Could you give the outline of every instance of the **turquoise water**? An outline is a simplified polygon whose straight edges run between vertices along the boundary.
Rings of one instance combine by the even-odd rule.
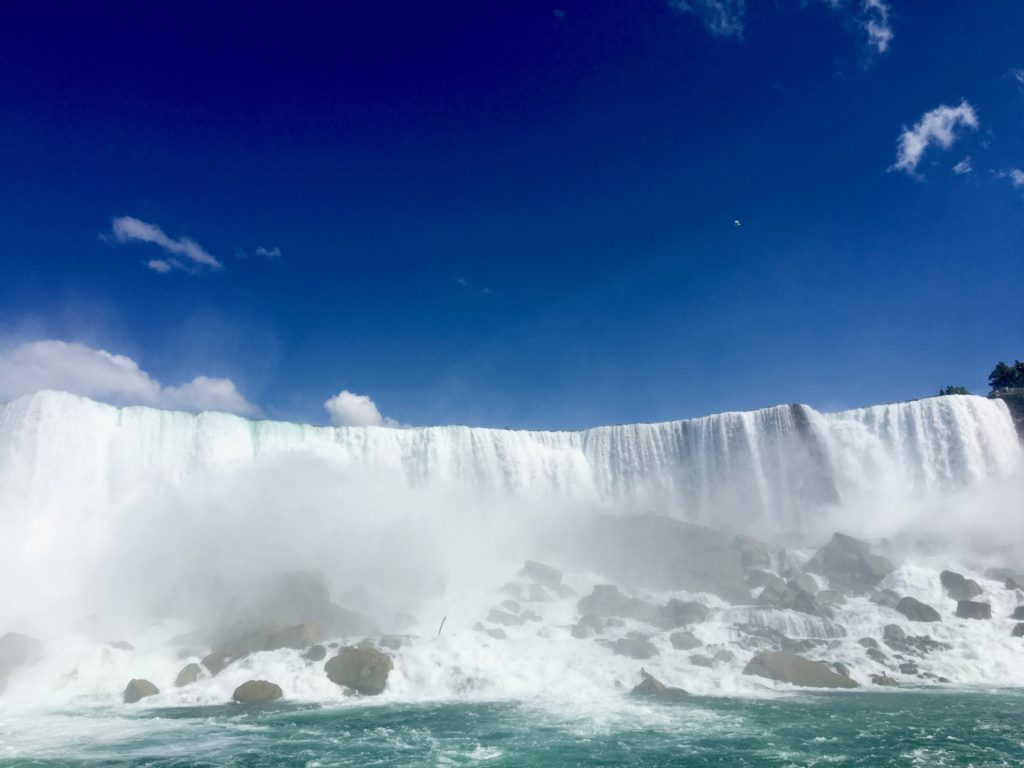
[[[130,711],[118,709],[54,713],[18,720],[4,719],[0,737],[0,766],[254,766],[654,766],[1024,766],[1024,694],[1016,692],[890,692],[806,695],[764,700],[697,698],[679,705],[633,705],[595,709],[595,714],[559,714],[557,707],[520,702],[419,704],[334,708],[286,705],[255,709],[234,706]]]

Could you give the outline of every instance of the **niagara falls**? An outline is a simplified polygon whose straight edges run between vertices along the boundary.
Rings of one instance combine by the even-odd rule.
[[[1024,3],[954,4],[907,0],[524,0],[512,3],[127,4],[8,3],[0,29],[0,768],[928,768],[1024,766],[1024,48]]]

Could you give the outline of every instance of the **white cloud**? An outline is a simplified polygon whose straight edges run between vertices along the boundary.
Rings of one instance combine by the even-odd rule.
[[[967,156],[953,166],[953,172],[960,175],[970,174],[973,170],[972,160],[971,156]]]
[[[25,343],[0,351],[0,403],[44,389],[60,390],[118,405],[136,404],[193,411],[216,410],[252,416],[260,414],[260,409],[245,399],[230,379],[199,376],[180,386],[165,386],[150,376],[131,358],[81,344],[54,340],[46,340]]]
[[[1019,189],[1024,188],[1024,170],[1013,168],[999,172],[999,177],[1009,179],[1014,188]]]
[[[882,0],[863,0],[860,23],[868,36],[868,47],[878,53],[886,52],[894,36],[889,19],[890,7]]]
[[[1024,85],[1024,69],[1016,68],[1009,70],[1008,75],[1021,85]]]
[[[135,242],[144,242],[156,245],[171,255],[171,258],[150,260],[147,264],[149,268],[161,273],[169,272],[172,268],[187,271],[205,267],[222,270],[223,264],[205,250],[192,239],[185,237],[174,239],[165,234],[159,226],[147,223],[133,217],[126,216],[114,218],[112,222],[112,233],[115,240],[120,243]]]
[[[275,260],[281,258],[282,252],[280,248],[276,246],[272,248],[267,248],[260,246],[255,249],[256,255],[270,260]]]
[[[343,391],[325,401],[324,406],[330,417],[332,424],[339,426],[379,426],[396,427],[400,426],[396,420],[382,416],[377,406],[369,396],[356,394],[347,390]]]
[[[931,146],[936,145],[944,149],[951,147],[958,137],[957,133],[960,128],[978,129],[979,121],[973,108],[967,101],[962,101],[960,105],[953,107],[942,105],[926,113],[912,128],[905,128],[898,139],[897,160],[888,170],[904,171],[911,175],[916,175],[916,169],[924,152]]]
[[[713,36],[741,38],[744,30],[745,0],[668,0],[669,6],[683,13],[695,14]]]

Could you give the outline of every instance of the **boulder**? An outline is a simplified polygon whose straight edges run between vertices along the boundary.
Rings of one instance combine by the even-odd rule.
[[[745,581],[750,588],[768,587],[770,586],[779,591],[785,590],[786,584],[785,580],[773,573],[767,571],[755,570],[747,573]]]
[[[1011,632],[1011,637],[1024,637],[1024,623],[1019,623],[1014,626]]]
[[[872,553],[868,543],[840,533],[835,533],[829,543],[820,549],[805,566],[804,571],[825,576],[833,588],[861,592],[873,587],[893,570],[893,565],[887,558]]]
[[[795,640],[789,637],[780,631],[770,627],[750,624],[736,624],[735,628],[746,636],[743,643],[745,647],[763,648],[767,646],[772,649],[785,651],[791,653],[804,653],[814,649],[820,642],[808,639]]]
[[[249,680],[237,687],[233,692],[232,699],[236,702],[246,704],[265,704],[282,698],[283,692],[279,686],[271,682],[260,680]]]
[[[828,589],[819,591],[815,596],[817,602],[835,606],[840,606],[846,604],[846,598],[842,593],[837,590]]]
[[[831,611],[820,605],[813,594],[800,588],[794,580],[787,584],[780,581],[772,582],[766,585],[758,597],[757,604],[763,607],[794,610],[810,615],[819,616],[827,618],[831,616]]]
[[[858,687],[857,683],[846,677],[833,671],[824,663],[809,660],[791,653],[775,651],[766,651],[756,654],[743,670],[743,674],[757,676],[805,687],[834,688],[851,688]]]
[[[576,624],[570,630],[572,637],[579,639],[588,639],[595,634],[595,630],[591,627],[580,624]]]
[[[1009,617],[1013,620],[1024,620],[1024,605],[1017,605]]]
[[[710,612],[706,606],[700,603],[675,599],[671,599],[657,611],[657,624],[664,629],[672,629],[706,621]]]
[[[900,600],[899,594],[890,589],[885,589],[881,590],[871,590],[869,593],[869,600],[871,603],[891,608],[896,608]]]
[[[314,662],[322,661],[326,656],[326,649],[324,645],[320,644],[316,644],[309,647],[303,654],[303,658],[309,661]]]
[[[521,625],[526,621],[522,617],[497,609],[492,609],[487,616],[487,620],[495,624],[499,624],[505,626],[517,626]]]
[[[405,643],[401,637],[394,635],[383,635],[379,638],[378,643],[379,647],[389,650],[399,650]]]
[[[683,699],[689,695],[684,689],[667,686],[641,668],[641,682],[631,690],[631,695],[634,696],[669,701]]]
[[[884,673],[880,674],[871,674],[871,681],[874,685],[886,687],[895,687],[898,685],[895,679]]]
[[[847,678],[851,677],[851,671],[845,663],[841,662],[833,662],[831,665],[832,667],[837,673],[842,675]]]
[[[493,639],[499,640],[503,640],[507,638],[506,632],[502,629],[498,628],[494,628],[490,629],[486,629],[485,633]]]
[[[29,636],[14,632],[10,632],[0,637],[0,691],[4,690],[9,677],[16,669],[33,664],[42,656],[43,646],[42,642]]]
[[[562,572],[556,568],[531,560],[527,560],[520,571],[520,575],[552,590],[557,590],[562,586],[563,576]]]
[[[959,618],[983,620],[991,619],[992,613],[990,603],[979,602],[968,600],[958,600],[956,614]]]
[[[159,694],[159,689],[151,681],[144,679],[132,679],[127,685],[123,693],[123,699],[124,703],[131,704],[136,703],[144,698]]]
[[[498,607],[508,612],[515,614],[519,614],[521,610],[521,605],[517,601],[510,599],[501,602]]]
[[[742,567],[748,570],[756,570],[767,571],[771,569],[772,561],[772,547],[767,543],[751,537],[741,535],[734,538],[734,546],[739,550]]]
[[[965,578],[962,574],[948,570],[943,570],[940,575],[940,581],[947,595],[957,601],[969,600],[982,594],[983,590],[975,580]]]
[[[714,655],[714,660],[726,663],[730,663],[736,660],[736,655],[732,650],[726,649],[719,649]]]
[[[202,676],[202,667],[198,664],[193,662],[188,664],[180,670],[174,682],[175,687],[183,687],[194,683]]]
[[[135,650],[135,647],[130,643],[126,641],[121,640],[117,641],[112,641],[107,643],[108,647],[123,651],[130,652]]]
[[[911,675],[915,675],[919,673],[919,669],[916,663],[912,661],[908,661],[900,664],[899,666],[899,670],[902,674]]]
[[[894,624],[889,624],[884,627],[883,632],[883,640],[888,644],[905,642],[906,638],[906,635],[902,628]]]
[[[877,648],[866,648],[866,654],[869,659],[879,664],[888,664],[888,659],[887,655]]]
[[[878,641],[873,638],[863,637],[857,641],[860,645],[866,648],[870,648],[879,649]]]
[[[392,658],[372,648],[345,647],[341,649],[337,655],[329,660],[325,666],[326,674],[331,681],[338,685],[344,686],[364,695],[376,695],[382,693],[385,689],[388,676],[393,667]]]
[[[818,594],[819,589],[818,584],[814,578],[808,574],[799,574],[790,579],[787,584],[789,588],[795,592],[802,591],[812,595]]]
[[[673,648],[677,650],[691,650],[701,646],[702,644],[691,632],[685,631],[672,632],[672,634],[668,637]]]
[[[635,659],[642,660],[648,659],[660,654],[657,648],[648,639],[641,637],[635,636],[631,637],[621,638],[611,643],[609,647],[615,654],[624,656]]]
[[[267,634],[261,641],[259,650],[270,651],[284,648],[297,649],[303,649],[323,641],[323,632],[319,624],[315,622],[304,622]]]
[[[610,626],[611,619],[605,620],[591,614],[588,614],[581,617],[577,623],[579,626],[586,627],[593,630],[596,633],[600,633],[605,626]]]
[[[593,615],[600,618],[617,617],[630,618],[647,623],[656,624],[659,620],[660,611],[658,607],[637,598],[630,597],[624,594],[615,585],[596,585],[590,595],[581,598],[578,603],[578,610],[581,615]]]
[[[700,654],[694,654],[689,656],[689,664],[709,668],[713,668],[715,665],[715,661],[713,658]]]
[[[937,610],[926,604],[912,597],[907,596],[900,599],[896,606],[896,610],[912,621],[925,622],[930,622],[941,621],[941,617]]]

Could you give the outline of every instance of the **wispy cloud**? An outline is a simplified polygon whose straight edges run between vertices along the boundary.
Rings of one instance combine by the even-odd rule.
[[[973,170],[972,160],[971,156],[967,156],[953,166],[953,172],[960,175],[970,174]]]
[[[112,225],[112,236],[117,243],[141,242],[154,244],[170,255],[164,258],[148,260],[147,267],[159,273],[166,273],[173,270],[194,271],[204,268],[223,269],[223,264],[189,237],[172,238],[165,234],[160,227],[129,216],[113,218]]]
[[[43,340],[23,343],[0,351],[0,403],[44,389],[65,391],[117,405],[143,405],[192,411],[214,410],[253,416],[260,414],[260,409],[245,398],[230,379],[198,376],[180,386],[166,386],[147,373],[132,358],[82,344],[57,340]]]
[[[926,150],[932,146],[938,146],[944,149],[949,149],[957,139],[960,129],[978,129],[979,123],[975,110],[968,102],[962,101],[960,105],[954,107],[943,105],[925,113],[912,128],[904,128],[898,139],[897,158],[889,170],[903,171],[911,175],[916,175],[917,166]]]
[[[328,413],[332,424],[336,426],[375,426],[398,427],[402,426],[396,420],[382,416],[377,406],[369,396],[356,394],[347,390],[343,390],[325,401],[324,406]]]
[[[1015,189],[1020,189],[1024,188],[1024,170],[1017,168],[1006,169],[998,173],[998,177],[1008,179]]]
[[[879,54],[886,52],[894,36],[890,21],[890,7],[882,0],[863,0],[860,23],[867,34],[868,40],[867,44],[870,49]]]
[[[744,30],[745,0],[668,0],[669,6],[680,12],[695,15],[704,25],[711,34],[716,36],[741,38]]]
[[[280,248],[276,246],[269,248],[260,246],[255,249],[256,255],[269,260],[274,260],[282,258],[282,252]]]

